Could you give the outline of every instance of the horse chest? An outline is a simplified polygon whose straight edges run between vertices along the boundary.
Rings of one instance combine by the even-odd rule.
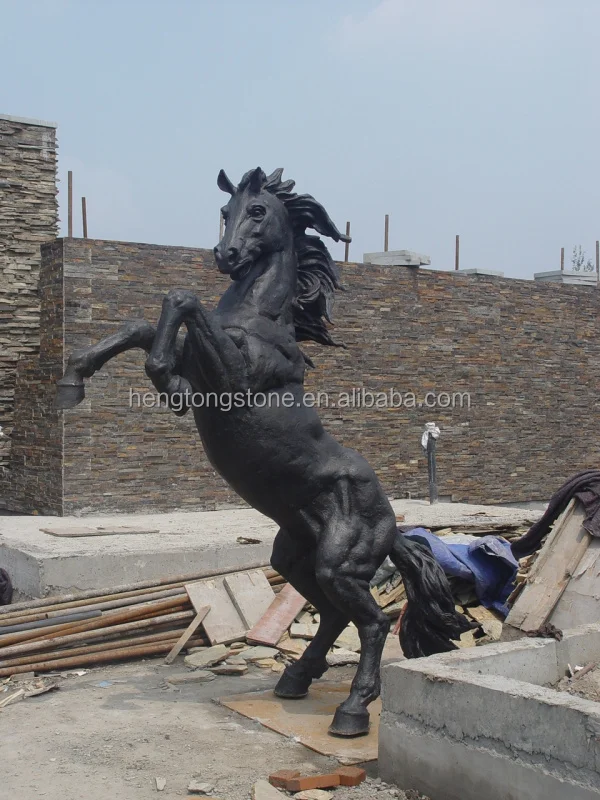
[[[304,376],[304,360],[295,341],[290,341],[288,337],[279,336],[267,338],[263,331],[248,331],[238,328],[227,331],[243,355],[247,371],[248,386],[251,391],[256,392],[287,385],[291,383],[302,383]]]

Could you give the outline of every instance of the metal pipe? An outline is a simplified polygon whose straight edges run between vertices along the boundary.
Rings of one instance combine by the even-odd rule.
[[[187,583],[219,576],[261,569],[271,572],[271,567],[265,567],[264,563],[249,563],[244,570],[235,570],[227,569],[199,572],[143,581],[114,587],[106,587],[82,592],[59,595],[11,604],[5,612],[0,613],[0,623],[8,616],[12,616],[17,611],[46,608],[51,605],[59,606],[72,601],[77,603],[86,599],[111,599],[119,596],[124,597],[126,592],[133,596],[145,590],[158,590],[180,587]]]
[[[346,242],[345,245],[345,252],[344,259],[345,263],[348,263],[349,259],[349,250],[350,242]],[[346,226],[346,236],[350,238],[350,223],[351,222],[347,221]]]
[[[89,631],[74,633],[51,639],[46,639],[31,641],[0,649],[0,660],[16,655],[20,655],[50,648],[54,646],[59,647],[76,642],[98,639],[108,635],[113,635],[141,629],[148,627],[157,627],[164,624],[190,619],[195,615],[195,611],[184,611],[120,624],[105,628]]]
[[[96,644],[89,644],[78,647],[53,651],[51,655],[53,659],[77,656],[114,649],[122,642],[124,647],[161,642],[169,642],[174,644],[185,628],[133,637],[131,639],[103,641]],[[34,663],[40,660],[40,653],[32,653],[24,656],[0,662],[0,669]],[[200,636],[195,636],[189,640],[199,643],[192,645],[188,642],[187,647],[208,645],[208,640]]]
[[[0,628],[0,636],[7,634],[33,630],[45,627],[54,626],[87,620],[93,618],[101,617],[102,612],[98,610],[96,611],[88,611],[57,617],[53,619],[45,619],[27,622],[19,624],[7,626]]]
[[[73,173],[69,169],[68,174],[68,189],[67,194],[68,208],[67,212],[68,218],[68,238],[73,238]]]
[[[88,239],[87,216],[86,198],[82,196],[81,200],[82,204],[82,220],[83,238]]]
[[[31,671],[42,672],[85,666],[138,657],[168,653],[172,646],[172,642],[159,643],[130,647],[123,647],[103,652],[93,654],[89,656],[83,655],[74,657],[42,661],[31,664],[13,667],[0,668],[0,678]]]

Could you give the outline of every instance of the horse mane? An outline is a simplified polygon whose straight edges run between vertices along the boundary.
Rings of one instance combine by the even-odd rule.
[[[323,207],[310,195],[293,193],[295,182],[291,180],[281,181],[283,169],[278,168],[269,177],[261,170],[259,174],[262,189],[276,196],[286,206],[292,226],[298,267],[297,290],[293,305],[293,313],[296,341],[314,341],[323,345],[343,346],[333,340],[326,325],[331,322],[335,289],[341,289],[339,281],[339,270],[322,240],[317,236],[307,234],[305,229],[309,228],[336,241],[351,241],[339,231]],[[245,173],[237,189],[243,190],[249,183],[256,170]]]

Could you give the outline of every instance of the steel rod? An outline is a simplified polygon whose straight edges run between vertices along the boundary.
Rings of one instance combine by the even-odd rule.
[[[83,238],[88,239],[87,217],[87,213],[86,198],[82,196],[81,200],[82,206],[82,222]]]
[[[40,672],[53,671],[57,669],[71,668],[91,665],[136,657],[168,653],[170,648],[170,642],[120,648],[94,654],[90,657],[85,655],[61,659],[52,659],[15,667],[0,668],[0,678],[31,671]]]
[[[346,242],[345,245],[345,250],[344,259],[345,263],[348,263],[349,259],[349,252],[350,242]],[[346,236],[350,238],[350,221],[346,221]]]
[[[84,645],[77,647],[53,651],[50,655],[54,659],[77,656],[119,648],[159,642],[170,642],[172,646],[177,640],[180,629],[160,633],[137,636],[130,639],[119,639]],[[39,661],[41,657],[39,653],[32,653],[27,655],[0,662],[0,668],[7,668],[11,666],[21,666]],[[200,636],[194,636],[187,642],[187,647],[208,645],[208,641]]]
[[[68,174],[68,188],[67,197],[68,207],[67,211],[68,223],[68,238],[73,238],[73,173],[69,169]]]
[[[148,627],[157,627],[167,623],[178,622],[191,619],[195,615],[195,611],[184,611],[150,618],[117,624],[112,627],[74,633],[55,638],[42,639],[18,644],[0,649],[0,659],[5,659],[17,655],[47,649],[54,646],[59,647],[73,643],[101,638],[105,636],[138,630]]]
[[[57,605],[72,601],[77,602],[87,599],[112,598],[118,595],[123,596],[130,592],[132,596],[143,590],[174,588],[180,587],[187,583],[240,572],[247,572],[259,569],[265,570],[268,574],[274,572],[270,567],[266,567],[262,564],[250,564],[243,570],[236,570],[226,569],[214,571],[206,571],[149,580],[112,587],[106,587],[98,589],[88,590],[84,592],[59,595],[20,602],[9,606],[7,611],[0,614],[0,622],[17,611],[25,609],[43,608],[50,605]]]
[[[2,648],[19,642],[38,638],[51,639],[61,635],[67,628],[72,633],[91,630],[98,628],[104,628],[115,623],[124,622],[149,614],[155,615],[182,603],[178,597],[148,603],[144,603],[124,611],[110,611],[103,613],[100,618],[80,623],[70,623],[58,625],[41,630],[33,630],[8,635],[0,638],[0,654]]]

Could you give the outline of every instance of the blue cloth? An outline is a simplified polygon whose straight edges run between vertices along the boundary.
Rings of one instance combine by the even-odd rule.
[[[518,564],[511,552],[510,544],[502,538],[490,535],[478,538],[468,544],[446,543],[430,531],[423,528],[416,528],[402,534],[408,538],[428,544],[435,558],[448,576],[456,577],[473,583],[477,597],[483,606],[497,611],[505,617],[509,611],[506,602],[515,585]]]

